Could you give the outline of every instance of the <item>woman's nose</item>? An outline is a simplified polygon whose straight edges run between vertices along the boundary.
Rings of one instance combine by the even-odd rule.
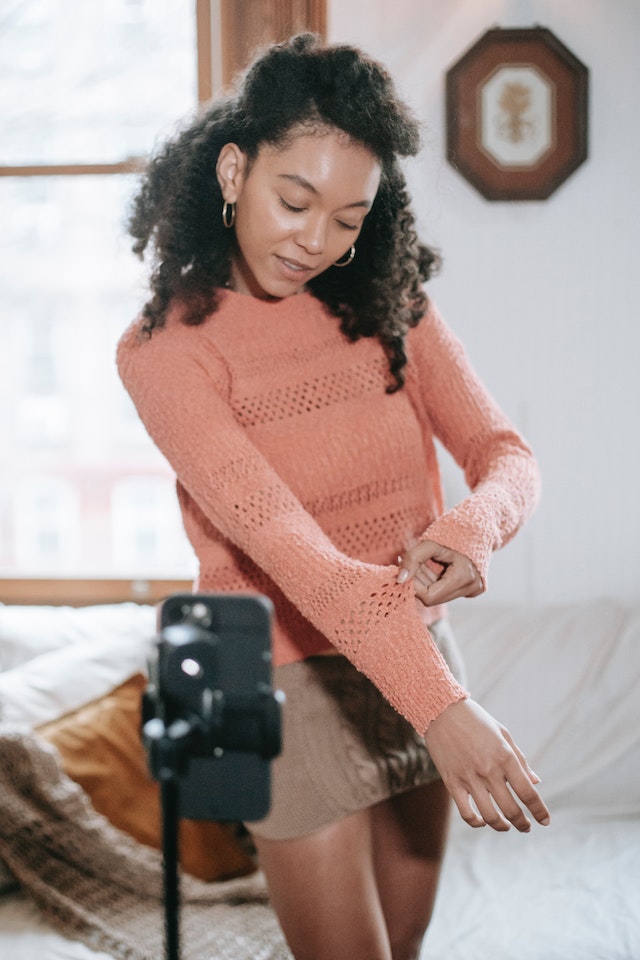
[[[297,241],[307,252],[315,254],[322,253],[325,247],[326,239],[326,218],[320,215],[307,217],[304,224],[298,233]]]

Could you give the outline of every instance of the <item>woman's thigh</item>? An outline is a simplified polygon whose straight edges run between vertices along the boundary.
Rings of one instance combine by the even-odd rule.
[[[450,798],[442,782],[438,780],[430,784],[418,787],[381,802],[371,809],[372,827],[372,845],[377,887],[394,958],[416,957],[432,913],[446,840],[450,806]]]
[[[268,883],[270,898],[290,947],[296,960],[392,960],[384,914],[378,894],[372,839],[371,810],[362,810],[306,836],[290,840],[268,840],[255,837],[260,863]]]
[[[271,902],[296,960],[401,960],[416,956],[432,912],[445,844],[450,804],[449,796],[440,780],[406,792],[344,818],[309,835],[290,840],[270,840],[254,837],[261,864],[268,882]]]

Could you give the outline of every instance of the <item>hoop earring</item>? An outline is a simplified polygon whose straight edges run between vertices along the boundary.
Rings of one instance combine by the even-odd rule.
[[[235,203],[230,203],[225,200],[222,210],[222,221],[225,228],[229,229],[234,226],[236,213],[235,207]]]
[[[347,266],[351,264],[355,257],[356,251],[355,247],[356,246],[352,245],[349,251],[347,259],[342,261],[338,261],[334,262],[333,266],[342,268]]]

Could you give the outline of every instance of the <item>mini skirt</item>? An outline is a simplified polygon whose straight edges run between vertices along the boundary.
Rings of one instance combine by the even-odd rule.
[[[271,764],[271,803],[269,812],[263,820],[245,823],[250,832],[259,838],[283,840],[307,835],[358,810],[369,807],[393,795],[439,779],[439,775],[427,751],[424,739],[385,699],[375,686],[342,655],[318,655],[273,669],[273,686],[286,695],[282,724],[282,751]],[[461,659],[447,620],[441,620],[428,628],[456,679],[464,683]]]

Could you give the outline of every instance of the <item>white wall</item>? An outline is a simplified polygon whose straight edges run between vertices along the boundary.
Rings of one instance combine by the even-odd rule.
[[[442,249],[445,269],[429,288],[450,323],[463,340],[478,371],[501,404],[533,444],[543,471],[544,495],[536,515],[513,543],[497,554],[492,564],[489,599],[550,602],[609,596],[627,600],[640,598],[640,307],[640,203],[638,182],[640,159],[640,0],[352,0],[328,0],[330,40],[357,43],[388,66],[402,93],[425,122],[425,149],[407,172],[424,239]],[[590,70],[589,158],[547,201],[489,202],[447,164],[445,150],[444,73],[479,36],[492,26],[526,27],[547,26]],[[457,471],[445,457],[445,476],[451,498],[465,492]]]

